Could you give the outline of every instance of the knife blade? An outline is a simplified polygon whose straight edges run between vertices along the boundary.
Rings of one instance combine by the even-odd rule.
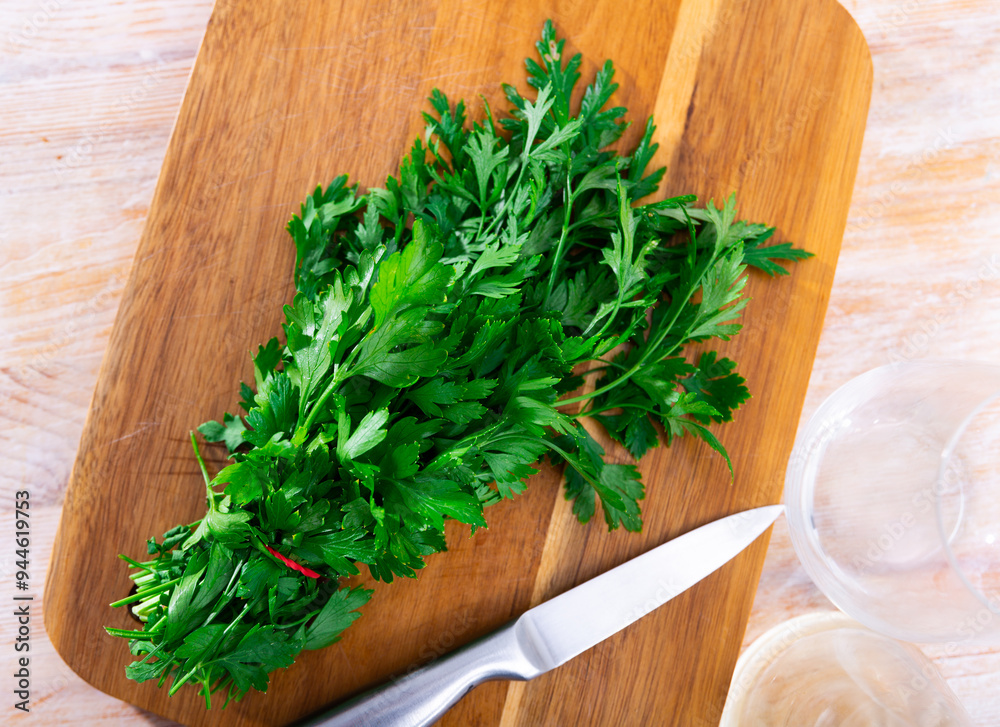
[[[297,723],[297,727],[423,727],[434,722],[476,685],[493,679],[529,680],[569,661],[675,597],[715,571],[745,549],[773,523],[784,508],[779,504],[741,512],[709,523],[673,539],[531,609],[506,626],[446,656],[318,716]]]

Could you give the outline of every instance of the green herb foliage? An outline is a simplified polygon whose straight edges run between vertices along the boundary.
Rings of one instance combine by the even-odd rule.
[[[683,354],[687,343],[737,334],[748,264],[772,275],[786,273],[780,263],[808,256],[787,244],[763,246],[774,230],[737,220],[734,201],[698,208],[692,195],[636,205],[656,190],[665,170],[646,169],[656,150],[652,119],[630,156],[610,149],[626,130],[625,109],[608,105],[617,86],[610,60],[599,70],[574,113],[570,102],[582,58],[563,59],[564,45],[548,22],[537,45],[541,62],[526,61],[534,101],[504,85],[512,113],[496,122],[488,105],[482,121],[469,124],[464,105],[433,91],[426,132],[383,187],[362,194],[343,177],[310,195],[287,227],[297,249],[294,299],[285,308],[284,336],[269,340],[254,356],[254,386],[242,385],[243,413],[198,428],[207,441],[225,443],[232,462],[212,478],[205,472],[208,510],[203,520],[149,541],[150,561],[129,560],[138,590],[126,600],[144,623],[142,631],[107,630],[128,640],[137,659],[126,670],[134,681],[156,680],[174,693],[186,682],[198,684],[208,704],[214,692],[238,699],[250,689],[266,690],[269,671],[290,665],[298,652],[332,644],[357,616],[372,591],[342,584],[363,565],[377,581],[414,576],[430,554],[444,550],[447,519],[485,528],[484,507],[522,492],[542,456],[565,466],[565,491],[582,523],[600,511],[608,527],[640,531],[644,486],[635,465],[605,463],[603,449],[582,424],[589,417],[638,459],[660,441],[693,434],[730,461],[709,423],[728,421],[749,393],[733,362],[709,352],[690,363]]]

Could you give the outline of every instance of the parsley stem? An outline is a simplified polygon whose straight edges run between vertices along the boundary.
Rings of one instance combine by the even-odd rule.
[[[478,446],[482,444],[482,439],[492,434],[501,425],[501,421],[485,427],[471,434],[467,435],[457,442],[453,444],[445,451],[440,453],[429,463],[425,469],[428,472],[434,471],[444,465],[451,459],[455,457],[455,452],[462,452],[474,446]],[[489,439],[489,444],[494,444],[503,439],[503,437]]]
[[[571,231],[578,227],[584,227],[595,222],[603,219],[604,215],[590,215],[592,216],[579,218],[578,220],[569,225],[569,230]],[[592,248],[601,249],[596,246],[587,246]]]
[[[716,250],[694,278],[685,295],[677,299],[677,304],[671,318],[665,325],[661,324],[657,333],[648,340],[637,362],[617,379],[589,393],[558,402],[558,407],[589,400],[615,388],[630,378],[644,365],[652,352],[656,352],[659,361],[673,354],[686,338],[691,329],[689,328],[682,336],[678,336],[674,344],[664,351],[657,351],[660,345],[676,323],[686,303],[702,285],[706,275],[713,267],[722,251]],[[697,239],[693,226],[689,222],[690,248],[696,255]],[[586,413],[579,411],[578,416]],[[694,267],[693,259],[690,266]]]
[[[219,614],[228,603],[234,594],[238,585],[239,576],[245,563],[237,563],[229,582],[223,592],[223,596],[219,600],[211,613],[205,619],[201,625],[203,627],[209,625]]]
[[[137,587],[141,588],[157,580],[156,573],[151,571],[149,571],[143,574],[138,574],[132,578]]]
[[[144,663],[155,656],[159,656],[164,647],[164,642],[161,641],[160,643],[154,646],[154,648],[144,654],[143,658],[134,663],[139,664]]]
[[[182,676],[175,680],[168,691],[168,696],[173,696],[180,687],[192,678],[195,673],[206,665],[211,663],[211,659],[206,659],[206,655],[211,656],[219,645],[232,630],[245,616],[255,602],[248,601],[243,609],[225,628],[220,634],[213,638],[211,643],[203,650],[201,659],[189,670]]]
[[[489,236],[500,223],[504,219],[508,216],[510,203],[513,198],[513,194],[505,196],[500,208],[492,217],[491,221],[483,232],[482,220],[474,241],[478,242],[481,236]],[[529,150],[525,149],[521,157],[521,162],[517,177],[512,190],[516,190],[520,188],[529,157]]]
[[[129,563],[132,567],[151,573],[152,571],[149,566],[154,564],[156,561],[151,561],[148,563],[143,564],[136,561],[123,554],[119,554],[119,558]]]
[[[211,490],[211,479],[208,473],[207,467],[199,449],[196,436],[194,431],[190,431],[189,433],[193,449],[204,479],[207,488],[210,496],[214,494]]]
[[[669,331],[669,327],[664,330],[662,336],[652,345],[647,348],[645,353],[641,355],[636,363],[615,380],[586,394],[568,399],[558,401],[556,405],[560,407],[572,404],[590,400],[619,386],[640,370],[649,356],[648,352],[655,349],[655,345],[658,345]],[[661,360],[672,354],[679,344],[679,341],[661,354],[657,360]],[[577,413],[577,416],[587,415],[587,409]]]
[[[573,414],[568,414],[569,418],[577,419],[602,413],[616,408],[640,410],[655,415],[660,415],[660,413],[656,408],[637,404],[630,403],[626,405],[616,404],[606,406],[596,409],[591,409]]]
[[[139,590],[135,593],[125,598],[110,604],[111,607],[117,607],[145,599],[147,596],[160,593],[169,589],[182,579],[179,577],[177,578],[156,586],[145,589]]]
[[[625,366],[614,361],[603,361],[603,365],[594,367],[580,373],[581,376],[586,376],[593,373],[600,373],[612,368],[618,369],[623,371],[627,370]]]
[[[326,401],[334,392],[342,382],[340,372],[346,369],[346,363],[344,367],[336,368],[330,382],[324,390],[319,398],[315,403],[305,421],[295,433],[294,438],[299,438],[301,431],[301,438],[303,442],[308,435],[315,420]]]
[[[589,400],[615,388],[626,381],[643,367],[652,351],[657,351],[657,360],[661,360],[671,355],[686,338],[686,334],[678,337],[676,342],[665,351],[659,353],[657,349],[665,337],[671,331],[683,308],[683,303],[677,305],[673,316],[667,325],[662,325],[655,338],[648,341],[637,362],[619,377],[613,381],[586,394],[559,401],[556,405],[563,406]],[[695,281],[682,300],[687,302],[700,286],[704,273],[712,266],[706,266],[705,270]],[[585,415],[585,411],[578,412],[578,416]]]
[[[308,621],[320,613],[321,609],[317,609],[308,613],[304,616],[296,620],[285,623],[279,623],[275,622],[275,629],[288,629],[299,625]]]
[[[150,616],[159,606],[159,599],[156,597],[151,597],[149,600],[143,601],[137,606],[133,606],[132,613],[144,623],[148,621]]]
[[[585,470],[578,460],[570,454],[547,439],[541,440],[547,447],[561,456],[566,460],[567,464],[571,467],[589,484],[596,489],[598,484]]]
[[[564,189],[564,219],[560,237],[551,264],[545,299],[546,304],[551,297],[555,284],[555,282],[564,253],[564,249],[570,227],[570,222],[572,210],[573,196],[571,190],[571,175],[568,167],[567,169],[566,180],[566,185]]]
[[[137,640],[146,641],[150,640],[157,635],[155,632],[151,632],[113,628],[109,627],[105,627],[105,631],[110,635]]]

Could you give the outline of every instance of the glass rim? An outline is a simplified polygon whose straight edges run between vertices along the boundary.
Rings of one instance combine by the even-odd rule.
[[[844,383],[827,396],[803,427],[793,446],[786,471],[783,498],[792,546],[801,564],[822,593],[840,610],[863,625],[886,636],[913,643],[939,643],[964,641],[967,637],[953,629],[936,633],[913,629],[879,617],[857,603],[861,591],[846,574],[838,574],[839,567],[820,545],[817,532],[810,519],[818,468],[827,447],[839,430],[828,422],[842,422],[863,400],[851,395],[894,371],[920,369],[929,370],[959,366],[1000,374],[1000,368],[997,364],[977,361],[918,359],[890,363],[865,371]],[[1000,388],[994,394],[988,395],[952,434],[949,443],[956,442],[971,420],[985,407],[1000,397]],[[966,587],[994,613],[1000,613],[1000,603],[990,605],[988,599],[970,584],[960,569],[955,568]],[[934,490],[939,530],[943,533],[944,528],[939,499],[940,488]],[[954,569],[955,563],[952,548],[944,547],[945,553]]]

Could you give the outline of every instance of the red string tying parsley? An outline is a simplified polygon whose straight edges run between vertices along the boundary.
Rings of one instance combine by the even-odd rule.
[[[269,546],[265,546],[266,549],[270,554],[278,559],[290,568],[297,571],[310,578],[318,579],[322,577],[320,574],[288,558]]]

